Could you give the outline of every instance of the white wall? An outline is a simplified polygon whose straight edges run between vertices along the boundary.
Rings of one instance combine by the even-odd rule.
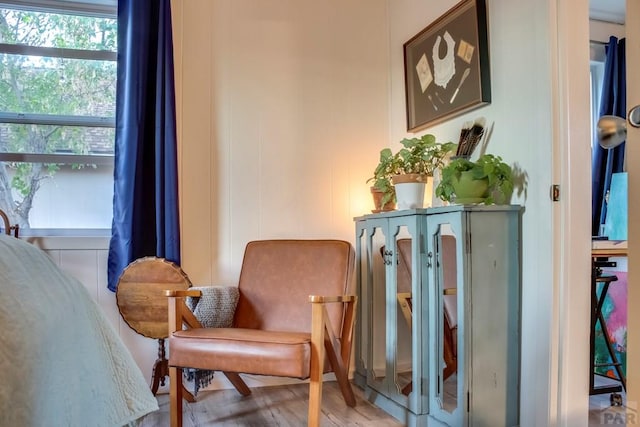
[[[610,36],[614,36],[620,39],[625,37],[625,26],[621,24],[600,21],[594,20],[589,20],[589,40],[596,41],[604,43],[608,42]]]
[[[336,238],[354,241],[353,217],[369,212],[373,206],[367,182],[377,163],[379,150],[388,145],[388,109],[389,99],[387,5],[385,0],[316,1],[310,0],[277,0],[266,2],[251,0],[173,0],[172,5],[176,75],[180,179],[182,267],[194,284],[236,284],[245,245],[250,240],[269,238]],[[247,385],[272,384],[274,379],[250,378]],[[212,387],[230,387],[221,376]]]
[[[245,243],[252,239],[290,237],[324,237],[354,240],[353,217],[370,211],[372,204],[366,180],[376,166],[379,150],[388,144],[389,105],[387,30],[387,5],[385,0],[316,1],[308,0],[277,0],[266,2],[247,0],[176,0],[173,4],[178,105],[183,267],[194,283],[236,283]]]

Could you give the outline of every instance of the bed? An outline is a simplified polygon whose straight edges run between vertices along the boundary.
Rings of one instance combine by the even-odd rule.
[[[0,425],[5,426],[121,426],[129,424],[148,413],[158,409],[157,402],[137,365],[106,317],[81,283],[58,268],[45,252],[26,242],[4,234],[0,235],[0,343]]]

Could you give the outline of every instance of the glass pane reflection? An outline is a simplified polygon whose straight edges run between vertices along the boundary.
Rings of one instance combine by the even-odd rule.
[[[380,228],[377,227],[372,237],[372,244],[370,256],[372,265],[371,314],[371,336],[372,343],[371,370],[370,385],[379,390],[386,374],[386,280],[385,276],[386,272],[386,264],[382,254],[385,244],[385,238],[384,234]]]
[[[395,384],[398,392],[408,396],[412,391],[413,386],[412,381],[413,368],[412,361],[412,279],[413,275],[412,270],[412,240],[405,227],[402,227],[395,240],[396,268],[396,297],[397,301],[396,332],[396,351]]]
[[[448,224],[442,224],[436,237],[437,259],[438,261],[436,275],[439,312],[437,316],[438,338],[439,390],[443,409],[448,412],[453,412],[458,405],[457,368],[457,274],[456,251],[456,237]]]

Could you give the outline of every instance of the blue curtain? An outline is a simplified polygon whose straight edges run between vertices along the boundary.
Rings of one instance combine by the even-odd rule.
[[[599,235],[599,226],[605,222],[607,206],[605,200],[606,195],[610,188],[612,174],[623,171],[625,148],[626,142],[613,149],[603,149],[596,142],[592,148],[592,235]],[[606,48],[606,55],[603,86],[599,115],[613,115],[626,118],[626,82],[625,39],[619,40],[615,37],[611,36]]]
[[[170,0],[118,0],[118,48],[113,220],[108,262],[108,288],[115,292],[118,279],[124,268],[135,259],[146,256],[156,256],[180,263],[177,159],[172,34]]]

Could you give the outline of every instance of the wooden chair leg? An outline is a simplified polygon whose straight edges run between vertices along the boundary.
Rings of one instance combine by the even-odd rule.
[[[251,394],[251,391],[239,374],[234,372],[222,372],[234,386],[239,393],[244,396],[247,396]]]
[[[335,371],[336,378],[341,390],[341,392],[346,403],[350,407],[356,407],[356,401],[351,384],[349,381],[347,372],[343,371]]]
[[[322,395],[323,377],[323,366],[325,358],[324,337],[324,330],[325,326],[324,315],[325,312],[323,304],[312,304],[312,314],[311,349],[310,384],[309,399],[308,422],[308,427],[320,427],[320,421]]]
[[[336,338],[327,322],[324,329],[325,339],[325,351],[331,365],[342,394],[346,404],[350,407],[355,407],[356,401],[354,393],[348,378],[348,362],[345,363],[337,352],[339,345]]]
[[[170,423],[171,427],[182,427],[183,397],[183,392],[184,388],[182,382],[182,369],[180,368],[169,366],[170,388]]]
[[[326,355],[330,363],[339,385],[342,394],[347,406],[355,407],[356,401],[354,393],[348,378],[348,352],[344,354],[344,358],[338,351],[340,345],[338,340],[334,333],[327,314],[325,307],[323,307],[324,319],[324,326],[323,330]]]
[[[187,390],[183,383],[181,389],[182,387],[182,395],[183,399],[190,403],[194,403],[196,400],[193,394]]]

